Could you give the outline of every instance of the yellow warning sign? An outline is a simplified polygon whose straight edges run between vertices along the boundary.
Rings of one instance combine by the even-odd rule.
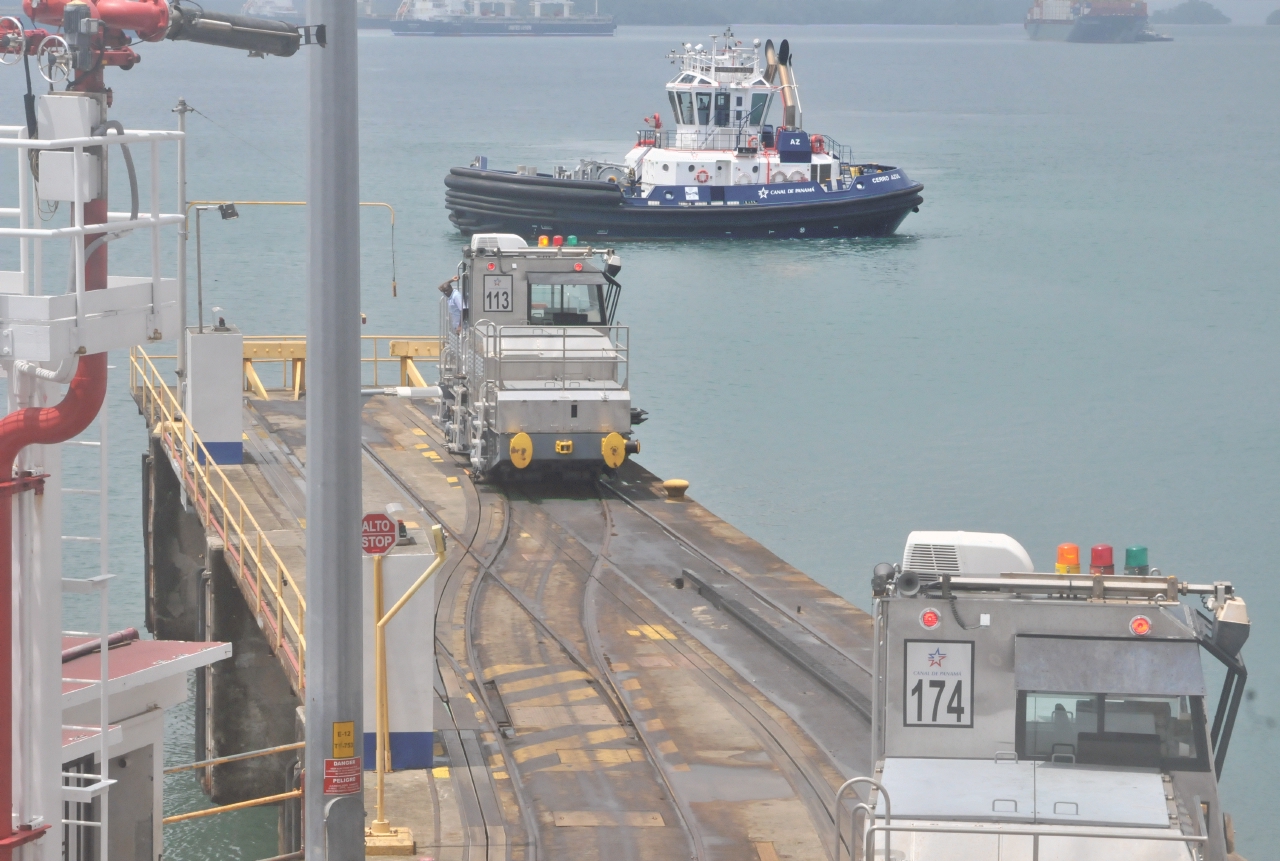
[[[333,759],[340,759],[351,758],[355,756],[355,744],[354,721],[333,722]]]

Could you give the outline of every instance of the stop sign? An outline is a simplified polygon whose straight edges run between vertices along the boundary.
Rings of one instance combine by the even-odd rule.
[[[395,521],[386,515],[379,513],[371,513],[365,515],[362,520],[362,548],[365,553],[375,555],[383,554],[395,545],[397,528]]]

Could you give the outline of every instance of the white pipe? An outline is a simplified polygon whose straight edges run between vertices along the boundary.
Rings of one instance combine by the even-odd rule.
[[[67,383],[73,377],[78,366],[79,355],[75,355],[63,361],[56,370],[45,369],[37,363],[24,360],[14,360],[13,365],[13,370],[18,373],[24,374],[54,383]]]

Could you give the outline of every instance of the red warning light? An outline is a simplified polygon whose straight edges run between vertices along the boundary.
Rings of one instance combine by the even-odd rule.
[[[496,267],[496,263],[493,262],[489,262],[487,267],[489,271],[493,271]]]
[[[936,609],[930,608],[926,608],[920,615],[919,619],[921,624],[925,629],[930,630],[936,629],[941,623],[941,615]]]
[[[583,270],[583,264],[579,262],[574,264],[574,270],[579,272]]]
[[[1129,628],[1132,634],[1139,636],[1145,636],[1150,633],[1152,626],[1151,620],[1147,617],[1143,615],[1139,615],[1132,618],[1129,624]]]

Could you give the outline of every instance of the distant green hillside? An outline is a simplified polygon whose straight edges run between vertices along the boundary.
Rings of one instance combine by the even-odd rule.
[[[1156,11],[1150,15],[1150,21],[1154,24],[1192,25],[1229,24],[1231,20],[1218,9],[1205,0],[1187,0],[1172,9]]]
[[[619,25],[662,25],[795,24],[983,24],[1016,23],[1022,22],[1031,0],[600,0],[600,13],[613,15]],[[580,11],[591,7],[580,0],[576,7]]]

